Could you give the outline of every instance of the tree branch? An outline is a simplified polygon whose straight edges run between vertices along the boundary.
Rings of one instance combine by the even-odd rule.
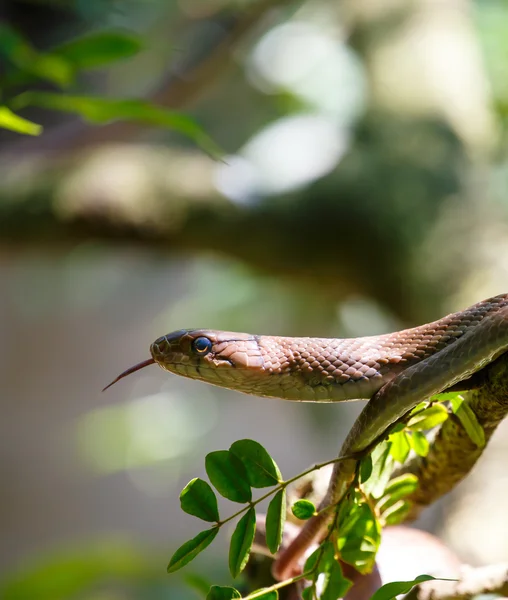
[[[441,427],[431,445],[429,453],[426,457],[416,457],[393,476],[403,473],[414,473],[419,478],[419,487],[408,499],[412,504],[412,509],[407,518],[409,520],[417,518],[423,509],[451,490],[470,472],[483,452],[484,448],[478,448],[472,441],[457,418],[453,414]],[[508,413],[508,355],[503,355],[480,372],[484,382],[478,382],[478,387],[467,393],[467,399],[485,433],[487,443],[497,427]]]

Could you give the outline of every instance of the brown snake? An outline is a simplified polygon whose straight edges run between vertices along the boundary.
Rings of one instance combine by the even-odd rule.
[[[327,493],[318,510],[339,502],[354,478],[359,458],[384,436],[389,428],[422,401],[461,383],[461,389],[468,389],[467,379],[508,350],[508,293],[484,301],[434,322],[410,329],[378,336],[344,339],[278,337],[204,330],[181,330],[161,337],[151,344],[151,358],[127,370],[110,384],[143,367],[155,363],[172,373],[250,394],[297,401],[338,402],[356,399],[370,400],[354,424],[341,449],[340,456],[349,457],[335,464]],[[307,521],[297,537],[274,563],[274,574],[279,581],[294,574],[299,560],[312,542],[326,530],[333,511],[325,511]]]

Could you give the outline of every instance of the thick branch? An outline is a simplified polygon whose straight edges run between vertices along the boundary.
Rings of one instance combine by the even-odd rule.
[[[418,457],[403,467],[402,471],[416,474],[420,483],[419,487],[409,499],[414,504],[408,519],[417,518],[421,511],[442,496],[450,491],[470,472],[483,452],[484,448],[478,448],[472,441],[456,417],[452,416],[443,424],[431,446],[429,453],[425,458]],[[508,356],[504,355],[482,371],[483,383],[477,388],[467,393],[468,401],[485,433],[487,442],[508,412]]]

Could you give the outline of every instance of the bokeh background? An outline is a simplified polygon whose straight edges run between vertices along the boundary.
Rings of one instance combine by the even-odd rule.
[[[144,46],[137,55],[106,70],[91,70],[79,78],[79,93],[143,98],[179,110],[196,120],[224,151],[223,161],[210,157],[194,142],[172,131],[118,122],[95,128],[71,114],[31,109],[21,113],[46,127],[37,139],[3,131],[0,136],[0,597],[11,600],[196,598],[184,575],[166,576],[165,566],[173,550],[203,527],[179,509],[178,494],[191,477],[204,476],[204,455],[248,436],[263,443],[288,477],[335,454],[361,405],[311,405],[248,397],[171,376],[152,366],[101,394],[99,390],[125,368],[147,357],[150,342],[175,329],[201,327],[275,334],[343,337],[379,333],[422,323],[508,289],[508,4],[501,0],[3,0],[0,15],[41,51],[81,34],[99,30],[124,30],[139,36]],[[505,517],[507,427],[501,428],[469,479],[427,513],[418,525],[438,533],[467,562],[480,565],[508,559],[508,523]],[[226,534],[185,571],[223,585],[228,583]]]

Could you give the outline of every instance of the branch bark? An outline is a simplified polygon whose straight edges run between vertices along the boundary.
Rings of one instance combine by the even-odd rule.
[[[408,463],[397,473],[413,473],[418,477],[420,486],[408,499],[413,505],[408,517],[408,521],[417,518],[423,509],[454,488],[472,469],[482,454],[484,449],[476,446],[472,441],[457,418],[453,414],[441,427],[431,445],[429,453],[426,457],[417,457]],[[481,378],[476,389],[467,392],[467,399],[485,433],[487,443],[497,427],[508,413],[508,355],[503,355],[481,371]]]

